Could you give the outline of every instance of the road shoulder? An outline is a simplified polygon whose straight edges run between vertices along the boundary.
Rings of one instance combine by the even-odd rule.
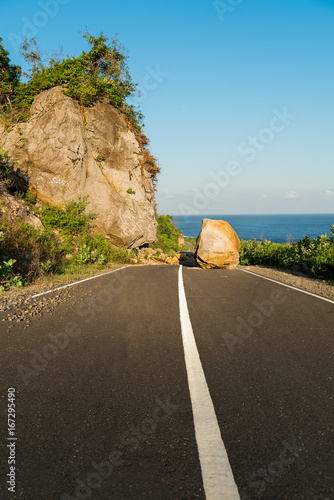
[[[334,286],[324,280],[307,277],[306,275],[288,270],[276,269],[257,266],[245,266],[239,265],[238,269],[249,271],[260,275],[306,291],[334,300]]]

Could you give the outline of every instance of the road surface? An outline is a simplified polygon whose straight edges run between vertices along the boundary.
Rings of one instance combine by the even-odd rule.
[[[223,499],[334,499],[333,461],[334,439],[333,363],[334,355],[334,303],[240,270],[204,270],[175,266],[140,266],[130,267],[67,288],[67,296],[53,312],[34,318],[26,330],[22,322],[6,333],[7,322],[1,322],[1,393],[2,399],[1,498],[47,499]],[[8,435],[7,415],[8,387],[15,390],[15,440]],[[12,474],[15,492],[8,491],[7,474]],[[15,456],[15,471],[7,462]],[[7,316],[1,312],[0,321]]]

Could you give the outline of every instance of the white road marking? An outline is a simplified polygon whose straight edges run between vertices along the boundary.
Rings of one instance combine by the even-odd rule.
[[[198,449],[206,500],[236,500],[240,499],[227,454],[221,435],[214,408],[207,384],[197,348],[189,315],[183,281],[182,266],[179,267],[179,300],[181,325],[186,367],[194,421],[195,432]]]
[[[330,299],[321,296],[295,287],[281,282],[275,280],[253,272],[242,269],[237,270],[242,271],[273,282],[292,289],[306,294],[328,302],[334,304],[334,301]]]
[[[58,287],[54,289],[31,296],[25,300],[30,300],[34,298],[48,294],[62,289],[76,285],[84,282],[90,280],[103,276],[107,275],[114,272],[127,268],[129,266],[123,266],[123,267],[112,270],[112,271],[90,277],[82,280]]]

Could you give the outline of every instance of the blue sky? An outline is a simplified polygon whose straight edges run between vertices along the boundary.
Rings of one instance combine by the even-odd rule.
[[[334,213],[333,137],[334,125],[334,0],[180,0],[158,1],[70,0],[1,0],[0,34],[13,62],[23,64],[17,49],[21,36],[36,36],[41,47],[49,53],[62,46],[65,54],[77,55],[86,48],[86,43],[77,32],[86,28],[96,36],[102,31],[111,38],[116,32],[130,54],[128,62],[132,78],[143,89],[142,97],[133,101],[140,106],[145,116],[145,130],[151,141],[150,149],[161,164],[157,195],[159,214]]]

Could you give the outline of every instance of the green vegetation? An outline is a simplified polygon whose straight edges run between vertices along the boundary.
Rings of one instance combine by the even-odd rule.
[[[61,207],[49,204],[45,205],[41,213],[41,220],[46,230],[56,229],[60,229],[64,235],[77,235],[88,231],[91,227],[91,223],[97,216],[97,214],[91,212],[87,213],[84,211],[89,203],[88,196],[83,197],[79,196],[76,200],[72,200],[65,202],[64,207]]]
[[[102,265],[107,262],[127,263],[134,254],[123,248],[113,246],[100,234],[93,235],[87,231],[82,237],[81,241],[81,245],[93,252],[93,256],[97,256],[94,261],[98,262]]]
[[[2,44],[2,38],[0,38],[0,110],[5,111],[11,111],[13,107],[13,101],[15,98],[16,92],[20,84],[20,79],[22,72],[21,67],[10,64],[9,53],[4,48]]]
[[[2,146],[1,148],[0,146],[0,189],[2,184],[3,187],[11,187],[13,184],[12,177],[14,173],[14,167],[10,157],[7,151],[3,150]]]
[[[35,212],[36,212],[36,205],[38,200],[36,194],[30,191],[25,191],[27,192],[21,191],[14,191],[14,196],[22,201],[24,201],[27,206],[28,206],[30,211]]]
[[[128,56],[123,46],[118,43],[117,37],[113,38],[110,44],[108,38],[102,33],[97,37],[91,36],[87,30],[82,35],[91,48],[88,52],[84,51],[79,57],[69,56],[62,58],[61,54],[53,56],[46,61],[42,59],[41,53],[34,38],[29,40],[25,39],[22,48],[22,54],[29,67],[29,71],[26,82],[21,81],[22,72],[21,68],[10,64],[9,54],[4,48],[0,40],[0,73],[1,77],[0,92],[0,108],[4,114],[10,113],[16,115],[18,121],[25,117],[36,95],[42,91],[59,85],[64,87],[64,93],[76,100],[83,106],[88,106],[105,96],[113,106],[126,115],[135,127],[140,128],[144,116],[134,106],[127,103],[127,99],[136,92],[136,85],[132,82],[126,62]]]
[[[126,192],[129,194],[133,194],[133,196],[136,192],[131,188],[129,188],[129,190],[128,188]]]
[[[334,224],[331,229],[331,235],[322,235],[311,240],[307,235],[301,240],[296,242],[283,244],[273,243],[267,240],[259,241],[254,239],[247,241],[241,240],[240,257],[240,264],[245,265],[262,265],[272,267],[288,269],[304,272],[315,278],[328,279],[334,279]]]
[[[195,237],[184,237],[184,240],[190,243],[195,247],[196,247],[196,242],[197,238]]]
[[[38,277],[48,274],[75,274],[78,268],[94,263],[100,269],[110,262],[119,263],[127,263],[133,255],[125,249],[117,248],[112,245],[101,235],[93,235],[91,231],[92,221],[96,218],[96,214],[84,211],[89,203],[87,197],[81,197],[77,199],[66,202],[63,207],[54,206],[47,204],[40,210],[40,217],[44,225],[44,231],[35,228],[17,219],[13,220],[5,214],[2,218],[0,224],[0,292],[12,285],[19,286],[34,282]]]
[[[158,239],[156,243],[149,245],[153,248],[159,248],[165,253],[169,255],[175,254],[176,252],[189,250],[188,247],[178,245],[178,236],[183,234],[176,226],[173,222],[172,216],[168,215],[162,215],[157,217],[158,228],[157,229],[157,237]]]
[[[15,275],[13,271],[13,267],[16,262],[14,259],[9,259],[3,255],[0,255],[0,292],[4,291],[4,290],[12,285],[17,287],[21,287],[25,284],[25,280],[22,279],[21,275]],[[3,232],[0,232],[0,243],[4,240],[4,236]]]
[[[2,239],[0,243],[0,252],[2,256],[2,261],[11,261],[12,265],[10,271],[11,276],[22,276],[28,282],[32,282],[40,273],[47,272],[58,271],[66,252],[64,246],[52,232],[42,232],[23,222],[19,219],[12,220],[6,215],[1,219],[0,228],[2,235]],[[4,286],[8,283],[8,277],[2,275],[0,284]]]

